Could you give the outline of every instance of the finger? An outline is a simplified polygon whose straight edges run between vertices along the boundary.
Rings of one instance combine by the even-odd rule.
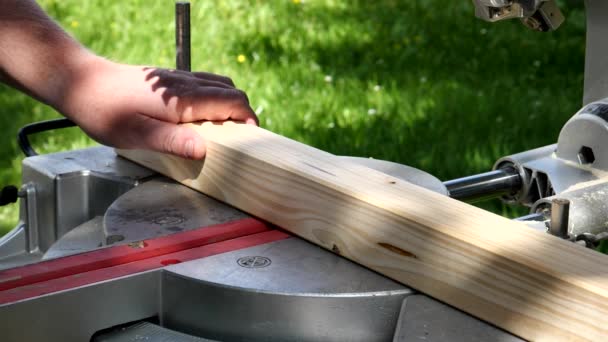
[[[168,79],[174,79],[178,78],[183,80],[182,77],[191,78],[200,81],[206,82],[210,84],[217,85],[218,87],[229,88],[235,88],[233,81],[228,77],[223,76],[205,72],[191,72],[180,70],[165,70],[166,75],[162,75]]]
[[[235,85],[231,78],[224,76],[206,72],[192,72],[193,75],[198,78],[203,79],[211,80],[226,84],[235,89]]]
[[[234,88],[224,83],[218,81],[206,79],[196,78],[189,75],[190,73],[182,74],[165,70],[156,74],[156,78],[150,79],[152,91],[155,91],[162,88],[171,96],[175,95],[179,95],[188,89],[195,88],[198,86],[203,87],[213,87],[229,89],[234,89]]]
[[[166,69],[157,69],[153,71],[155,76],[164,73],[183,76],[188,77],[196,78],[197,79],[208,80],[222,83],[232,88],[236,87],[231,78],[221,75],[205,72],[192,72],[180,70]]]
[[[197,83],[199,86],[206,87],[214,87],[228,89],[236,89],[232,86],[228,85],[228,84],[213,80],[203,79],[197,79]]]
[[[248,100],[244,92],[236,89],[229,89],[213,87],[205,87],[197,89],[193,89],[185,96],[183,96],[175,101],[176,108],[175,109],[180,118],[179,122],[188,122],[205,120],[214,121],[219,121],[232,120],[258,124],[257,117],[249,105]]]
[[[192,159],[202,159],[206,152],[206,147],[204,139],[195,131],[188,127],[158,120],[150,117],[144,117],[140,122],[139,127],[133,132],[138,138],[136,147],[171,154],[185,158]]]

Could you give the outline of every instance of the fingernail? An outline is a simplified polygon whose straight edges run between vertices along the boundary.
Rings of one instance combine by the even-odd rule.
[[[194,143],[192,139],[188,139],[185,145],[185,154],[187,158],[192,159],[194,155]]]
[[[257,125],[256,121],[254,121],[256,120],[252,118],[248,118],[246,121],[246,124],[253,125]]]

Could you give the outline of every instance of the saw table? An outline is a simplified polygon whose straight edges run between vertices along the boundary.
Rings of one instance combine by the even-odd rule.
[[[116,156],[112,149],[103,147],[30,157],[23,161],[24,183],[35,190],[36,206],[29,211],[24,200],[23,223],[0,242],[3,253],[0,263],[6,269],[0,272],[0,320],[3,324],[2,334],[5,341],[82,341],[92,338],[96,341],[130,341],[135,336],[168,340],[271,341],[412,341],[419,340],[452,341],[456,338],[468,341],[519,340],[503,331],[311,244],[213,199]],[[407,178],[436,191],[447,193],[442,183],[426,173],[402,165],[374,160],[359,159],[396,176]],[[24,225],[35,221],[48,223],[44,225]],[[358,159],[344,158],[348,163]],[[7,267],[27,263],[17,268]]]

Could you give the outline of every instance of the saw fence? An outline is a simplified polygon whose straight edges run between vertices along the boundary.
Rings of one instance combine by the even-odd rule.
[[[201,125],[191,124],[207,141],[207,158],[203,161],[192,161],[158,153],[134,150],[119,150],[120,155],[170,177],[177,181],[281,227],[305,239],[526,339],[542,341],[581,340],[597,341],[608,340],[608,257],[550,235],[535,231],[521,224],[427,190],[365,167],[347,164],[330,154],[251,125],[228,123],[223,124],[205,123]]]

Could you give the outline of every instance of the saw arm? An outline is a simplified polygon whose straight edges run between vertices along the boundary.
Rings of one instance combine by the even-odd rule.
[[[481,19],[486,21],[493,22],[509,19],[520,19],[525,26],[537,31],[552,31],[557,29],[563,22],[564,18],[555,0],[473,0],[476,10],[476,16]]]

